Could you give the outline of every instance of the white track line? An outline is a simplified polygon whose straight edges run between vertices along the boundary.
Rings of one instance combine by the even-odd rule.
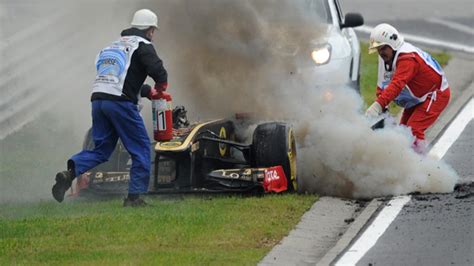
[[[435,156],[439,159],[443,158],[443,157],[451,146],[458,138],[464,130],[467,125],[474,117],[474,100],[472,97],[469,102],[454,119],[444,133],[431,149],[429,154]]]
[[[406,203],[410,202],[411,196],[403,196],[392,199],[382,210],[370,225],[357,240],[343,255],[335,264],[337,266],[354,265],[373,247],[389,226],[395,219]],[[437,157],[442,158],[450,147],[458,138],[464,130],[466,126],[474,117],[474,100],[472,97],[469,102],[461,111],[452,122],[435,145],[431,149],[429,154]]]
[[[438,47],[460,51],[468,53],[474,54],[474,46],[469,46],[456,43],[427,38],[403,33],[402,35],[404,36],[405,40]],[[374,27],[366,26],[362,26],[355,28],[355,30],[366,33],[370,34],[373,28]]]
[[[431,23],[434,23],[442,25],[458,31],[469,34],[474,35],[474,29],[468,26],[458,23],[437,18],[430,18],[425,21],[427,21]]]
[[[335,264],[337,266],[354,265],[374,246],[377,241],[383,234],[389,226],[394,220],[407,202],[409,202],[412,196],[402,196],[394,198],[385,206],[372,223],[365,231],[357,240],[344,254]]]

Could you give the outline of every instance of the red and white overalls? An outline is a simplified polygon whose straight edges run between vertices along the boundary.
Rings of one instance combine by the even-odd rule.
[[[450,97],[450,88],[444,73],[438,62],[427,53],[412,45],[405,42],[395,55],[391,71],[386,70],[384,61],[379,57],[379,69],[378,78],[377,97],[376,101],[383,107],[386,107],[392,100],[404,109],[400,124],[410,127],[413,134],[416,138],[414,145],[415,150],[419,151],[424,148],[425,131],[434,123],[448,104]]]

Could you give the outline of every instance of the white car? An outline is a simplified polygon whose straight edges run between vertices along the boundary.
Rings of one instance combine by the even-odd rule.
[[[293,42],[287,40],[279,47],[275,47],[274,50],[279,50],[281,54],[285,54],[293,56],[295,63],[294,74],[296,78],[300,78],[317,87],[328,88],[335,86],[348,85],[359,91],[360,51],[359,41],[353,28],[364,24],[363,16],[357,13],[348,13],[344,16],[338,0],[295,0],[290,8],[286,7],[285,14],[280,14],[273,25],[281,25],[285,23],[292,31],[301,33],[293,33]],[[300,23],[303,18],[306,26],[303,30]],[[292,26],[292,21],[299,21]],[[306,38],[298,38],[304,34]]]
[[[362,15],[355,13],[348,13],[344,15],[338,0],[311,0],[306,2],[314,9],[325,10],[316,13],[320,16],[325,16],[327,24],[327,31],[322,43],[320,39],[317,47],[316,45],[311,55],[315,63],[315,67],[301,69],[302,74],[311,74],[316,73],[315,77],[318,78],[317,84],[322,86],[327,85],[334,85],[347,84],[359,91],[360,65],[360,48],[359,41],[353,29],[355,27],[363,25],[364,21]]]

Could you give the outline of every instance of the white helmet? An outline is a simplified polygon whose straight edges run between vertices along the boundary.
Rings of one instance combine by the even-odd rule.
[[[132,27],[137,28],[141,30],[148,29],[146,28],[153,27],[158,28],[158,22],[157,15],[153,12],[148,9],[142,9],[137,11],[136,11],[133,17],[131,24]]]
[[[376,52],[378,47],[386,45],[390,46],[394,50],[398,50],[404,44],[404,39],[394,27],[385,23],[383,23],[376,26],[372,31],[370,35],[369,54]]]

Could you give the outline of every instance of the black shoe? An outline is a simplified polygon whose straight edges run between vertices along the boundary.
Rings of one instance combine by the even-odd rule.
[[[71,186],[73,178],[73,174],[69,171],[63,171],[58,173],[57,172],[56,179],[55,177],[56,182],[54,186],[52,188],[52,194],[55,199],[59,202],[63,202],[65,193]]]
[[[125,198],[123,203],[123,207],[144,207],[149,205],[142,199],[140,198],[135,199],[131,199],[127,197],[128,198]]]

